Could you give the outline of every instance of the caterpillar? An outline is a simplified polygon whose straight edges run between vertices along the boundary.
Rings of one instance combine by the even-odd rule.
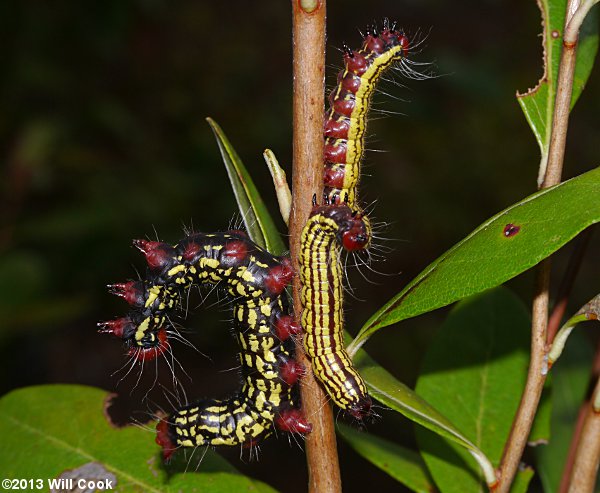
[[[368,229],[360,212],[353,211],[345,204],[327,204],[319,206],[315,203],[309,219],[302,232],[300,255],[300,277],[302,286],[301,297],[303,308],[301,318],[301,324],[305,332],[304,341],[304,348],[311,361],[314,373],[336,405],[357,419],[362,419],[370,414],[371,404],[364,381],[354,368],[345,348],[343,340],[343,269],[339,258],[342,248],[351,251],[363,249],[369,240]]]
[[[158,423],[156,441],[162,448],[165,461],[178,447],[252,445],[272,434],[274,423],[280,430],[297,433],[310,433],[311,427],[299,409],[294,386],[305,370],[293,357],[294,344],[293,337],[300,329],[290,313],[285,289],[294,274],[289,259],[272,255],[249,240],[243,231],[211,234],[197,233],[191,234],[174,246],[155,241],[135,240],[134,245],[144,253],[149,270],[146,280],[109,285],[110,290],[127,301],[133,307],[127,316],[100,324],[101,331],[122,338],[129,349],[129,354],[143,361],[155,358],[169,349],[168,334],[169,312],[180,305],[185,290],[195,285],[225,283],[227,292],[233,303],[234,328],[240,347],[239,359],[243,383],[241,389],[227,400],[206,399],[184,406]]]
[[[376,26],[368,28],[361,49],[354,51],[344,45],[344,69],[338,73],[338,84],[329,95],[330,109],[326,112],[324,126],[324,196],[331,204],[346,202],[351,209],[361,211],[357,201],[357,188],[360,177],[360,165],[364,151],[364,144],[367,121],[367,114],[376,83],[386,69],[407,55],[409,44],[408,38],[400,31],[396,30],[396,24],[385,19],[380,33]],[[371,234],[368,218],[363,215],[369,234]]]

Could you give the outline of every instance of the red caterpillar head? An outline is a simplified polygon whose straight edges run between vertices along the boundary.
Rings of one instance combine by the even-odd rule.
[[[166,352],[170,347],[166,330],[164,327],[160,327],[157,331],[147,331],[140,340],[135,339],[127,341],[130,346],[128,353],[131,356],[135,356],[138,361],[149,361],[154,359]]]
[[[138,360],[143,361],[151,360],[164,353],[169,347],[166,330],[163,326],[151,329],[149,317],[138,323],[134,322],[130,316],[115,319],[115,320],[98,323],[100,333],[108,333],[124,340],[129,348],[128,354],[132,356],[135,355]],[[138,333],[142,330],[142,334]]]
[[[347,227],[341,232],[341,241],[344,248],[348,251],[362,250],[369,247],[371,235],[369,229],[369,224],[366,217],[359,213],[354,212],[352,215],[353,219],[347,223]]]
[[[376,25],[367,28],[365,38],[364,37],[363,49],[369,51],[380,54],[389,49],[396,46],[400,46],[404,55],[407,54],[409,47],[409,41],[402,31],[397,30],[397,25],[395,21],[390,25],[389,19],[384,19],[383,23],[383,27],[380,33]]]
[[[336,234],[339,242],[345,250],[350,251],[362,250],[368,248],[370,244],[371,234],[370,223],[367,217],[358,211],[353,211],[344,203],[340,203],[335,200],[332,204],[326,196],[326,204],[322,206],[315,206],[311,214],[313,216],[318,214],[330,219],[336,225]],[[316,197],[313,197],[313,203],[316,203]]]
[[[353,417],[358,420],[362,420],[367,417],[371,415],[372,401],[368,396],[365,396],[356,403],[350,406],[346,411]]]

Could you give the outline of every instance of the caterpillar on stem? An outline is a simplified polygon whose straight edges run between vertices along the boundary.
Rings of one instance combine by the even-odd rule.
[[[344,202],[353,210],[362,211],[357,200],[357,188],[360,178],[360,166],[364,152],[364,143],[367,124],[367,115],[376,85],[385,70],[396,62],[405,58],[408,52],[409,42],[407,37],[386,19],[383,23],[383,29],[379,32],[376,26],[368,28],[360,50],[352,50],[344,45],[344,69],[338,73],[338,83],[329,96],[330,108],[325,116],[324,129],[324,195],[329,203],[334,204]],[[368,235],[372,234],[369,219],[363,215]]]
[[[275,256],[251,242],[243,232],[232,231],[227,233],[191,234],[174,246],[155,241],[135,240],[133,244],[144,253],[149,270],[146,280],[111,285],[110,289],[115,294],[124,298],[133,308],[126,317],[101,323],[101,332],[110,333],[125,340],[131,354],[142,361],[153,359],[168,349],[168,314],[180,304],[184,291],[195,285],[224,283],[233,305],[234,328],[240,347],[239,359],[243,384],[241,389],[229,399],[205,399],[182,407],[158,424],[156,441],[163,449],[163,456],[167,460],[178,447],[233,445],[252,446],[272,433],[274,425],[281,430],[296,433],[310,433],[311,427],[299,409],[294,386],[303,373],[303,367],[293,359],[293,336],[300,331],[289,311],[285,290],[293,275],[289,259]]]
[[[362,419],[370,414],[372,404],[363,379],[354,368],[345,348],[343,337],[343,269],[339,258],[342,247],[349,251],[358,250],[367,247],[369,240],[368,230],[360,212],[352,211],[346,204],[314,206],[308,221],[302,232],[300,256],[300,275],[302,286],[301,297],[303,308],[300,322],[305,332],[304,341],[305,350],[311,361],[314,373],[336,405],[357,419]]]
[[[358,204],[357,194],[369,106],[377,82],[385,70],[407,55],[409,44],[408,38],[386,19],[380,33],[375,25],[368,29],[361,48],[355,51],[344,45],[344,68],[338,75],[338,84],[330,94],[330,110],[325,114],[324,131],[324,206],[315,206],[302,233],[300,257],[303,307],[301,321],[305,332],[304,345],[316,375],[335,404],[359,420],[370,414],[372,404],[363,379],[354,368],[343,343],[343,270],[340,259],[341,250],[354,251],[368,248],[372,238],[371,223]]]

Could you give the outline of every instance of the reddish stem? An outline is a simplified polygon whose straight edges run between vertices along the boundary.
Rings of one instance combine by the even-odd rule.
[[[556,302],[549,320],[548,325],[547,344],[550,345],[553,341],[559,329],[566,310],[571,292],[591,236],[592,229],[588,228],[578,237],[568,265],[557,294]]]

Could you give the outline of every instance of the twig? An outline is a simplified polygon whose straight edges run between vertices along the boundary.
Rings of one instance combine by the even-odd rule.
[[[598,466],[600,462],[600,410],[597,405],[598,396],[600,395],[600,380],[598,380],[590,403],[589,403],[586,416],[579,437],[579,443],[576,450],[570,480],[569,493],[590,493],[594,491]]]
[[[292,180],[293,184],[292,207],[290,218],[290,243],[291,257],[297,271],[301,232],[310,213],[313,193],[321,194],[322,184],[323,141],[322,130],[324,99],[325,7],[325,1],[292,0],[294,44],[294,139]],[[297,351],[297,359],[304,364],[308,373],[302,381],[302,403],[305,414],[313,426],[313,432],[306,437],[306,450],[309,478],[309,493],[341,493],[341,483],[332,410],[322,390],[310,370],[311,365],[300,346]],[[293,296],[295,313],[301,314],[299,277],[295,278]]]
[[[581,405],[577,419],[563,471],[558,493],[568,493],[570,483],[577,452],[580,446],[581,433],[584,427],[591,404],[591,396],[585,398]],[[590,380],[590,385],[600,377],[600,339],[596,345],[596,350],[594,358]]]
[[[571,292],[583,258],[593,230],[589,227],[578,236],[566,270],[558,291],[555,304],[548,323],[547,340],[548,345],[551,345],[559,329],[567,307],[569,297]]]
[[[536,274],[536,295],[533,302],[531,356],[526,384],[504,452],[497,476],[499,481],[494,491],[500,493],[508,493],[515,475],[535,417],[545,380],[546,368],[546,329],[548,317],[548,291],[550,272],[550,263],[547,259],[539,265]]]
[[[547,372],[546,352],[550,275],[551,263],[549,258],[537,265],[536,286],[532,309],[532,331],[531,356],[526,384],[510,435],[505,447],[498,473],[499,482],[495,490],[499,493],[508,493],[519,465],[538,407]],[[565,30],[557,83],[557,89],[550,141],[548,164],[541,188],[547,188],[558,184],[561,180],[576,58],[576,51],[579,29],[583,18],[577,20],[578,26],[571,22],[580,5],[579,0],[569,0],[566,13]]]

